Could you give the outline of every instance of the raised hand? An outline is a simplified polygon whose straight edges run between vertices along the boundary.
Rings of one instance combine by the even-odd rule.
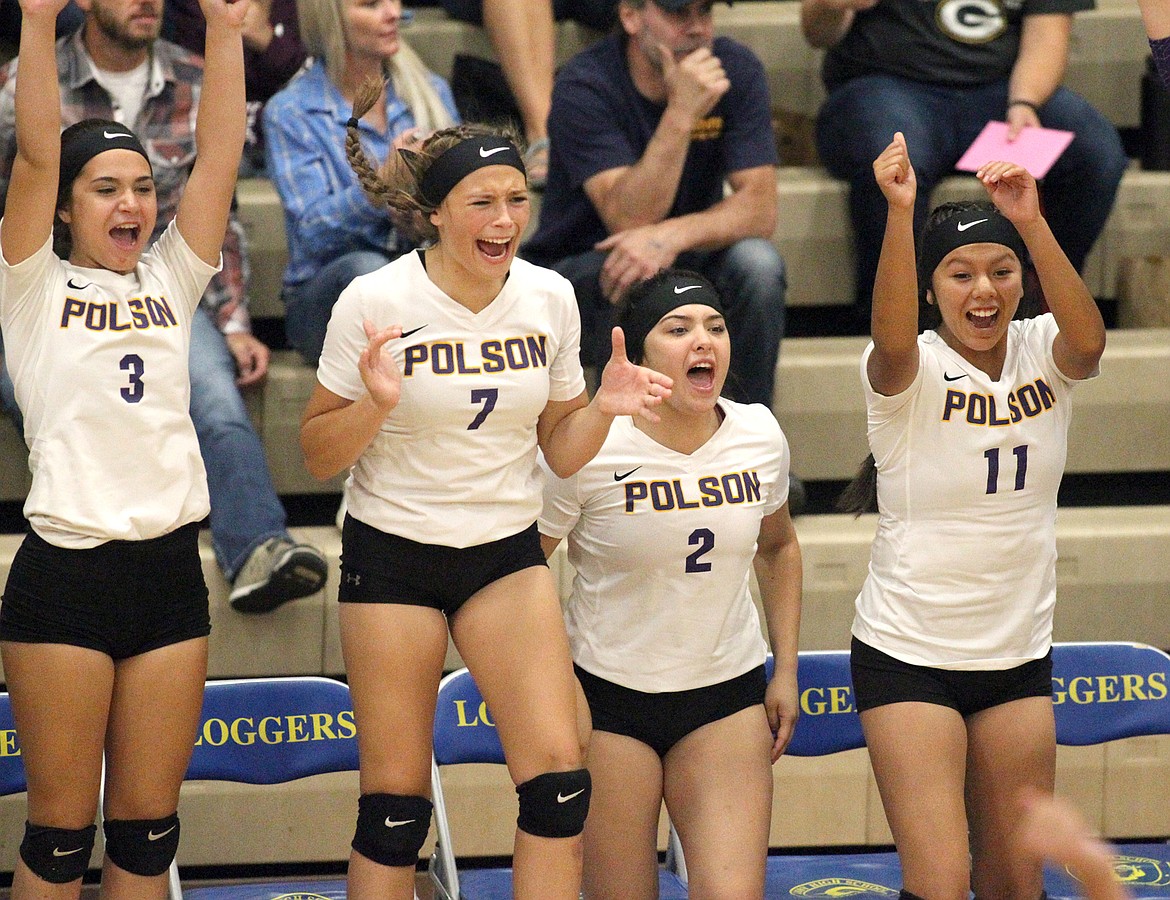
[[[653,370],[630,362],[627,356],[624,334],[621,328],[615,326],[612,331],[612,350],[610,359],[602,373],[600,386],[594,398],[600,411],[610,416],[629,415],[639,415],[651,422],[657,422],[661,420],[653,410],[672,394],[672,379]]]
[[[242,29],[249,12],[251,0],[199,0],[200,7],[209,26],[214,23],[222,23],[234,29]]]
[[[595,249],[609,252],[598,279],[604,296],[613,304],[619,303],[630,286],[655,274],[662,269],[671,266],[677,257],[677,250],[671,246],[668,237],[669,223],[657,223],[649,225],[639,226],[614,233],[594,245]]]
[[[1024,168],[1018,164],[1001,161],[994,161],[986,164],[976,172],[976,176],[982,182],[992,201],[1003,215],[1018,227],[1036,221],[1041,217],[1038,190],[1034,177]]]
[[[916,180],[904,136],[901,132],[896,132],[893,140],[874,161],[873,166],[875,180],[889,204],[896,207],[905,209],[914,207],[916,195]]]
[[[730,81],[719,59],[707,48],[701,47],[692,51],[681,59],[676,60],[673,51],[666,45],[659,43],[658,48],[663,78],[667,86],[668,104],[674,104],[688,113],[695,122],[707,115],[730,88]]]
[[[380,330],[369,320],[363,320],[363,327],[369,343],[359,356],[358,365],[362,380],[374,403],[387,414],[397,406],[401,396],[401,372],[392,354],[383,351],[387,342],[401,337],[402,325],[392,325]]]

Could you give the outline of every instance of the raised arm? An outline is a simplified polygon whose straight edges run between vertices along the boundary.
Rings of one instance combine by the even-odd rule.
[[[1139,5],[1148,37],[1155,40],[1170,37],[1170,0],[1139,0]]]
[[[21,0],[23,19],[19,49],[19,72],[15,89],[16,155],[8,188],[4,219],[0,229],[0,247],[7,262],[14,265],[28,258],[42,246],[51,233],[56,210],[59,177],[61,116],[54,32],[57,15],[67,0]]]
[[[241,28],[250,0],[199,0],[206,22],[205,65],[196,130],[196,159],[176,214],[177,227],[192,250],[207,263],[215,265],[218,261],[227,226],[246,130],[245,80]]]
[[[874,349],[869,358],[867,371],[871,385],[879,394],[891,396],[901,392],[913,381],[918,365],[918,286],[914,238],[914,206],[916,194],[916,182],[904,136],[899,131],[873,164],[875,178],[888,202],[886,228],[873,291],[871,325]]]
[[[1038,194],[1034,178],[1023,167],[1007,162],[992,162],[976,172],[1000,212],[1013,223],[1026,244],[1050,310],[1059,326],[1059,333],[1053,344],[1053,358],[1061,372],[1073,379],[1086,378],[1096,371],[1106,343],[1106,332],[1103,320],[1094,298],[1056,240],[1046,220],[1040,212]]]

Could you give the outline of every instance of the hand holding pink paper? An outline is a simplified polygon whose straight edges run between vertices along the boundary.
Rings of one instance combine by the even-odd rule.
[[[982,131],[956,164],[955,169],[975,172],[987,162],[998,160],[1014,162],[1024,167],[1035,179],[1041,179],[1072,141],[1074,133],[1070,131],[1033,127],[1026,127],[1013,142],[1006,139],[1008,124],[998,121],[989,121]]]

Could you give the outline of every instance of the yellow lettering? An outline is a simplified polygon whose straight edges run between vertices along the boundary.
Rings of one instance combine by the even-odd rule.
[[[1093,703],[1095,699],[1095,692],[1091,689],[1092,681],[1091,677],[1079,676],[1071,680],[1068,686],[1068,693],[1069,697],[1074,703],[1081,704]]]
[[[0,730],[0,757],[8,757],[21,755],[17,742],[16,730],[10,729]]]
[[[353,739],[356,735],[356,727],[352,710],[343,710],[338,713],[336,721],[338,728],[338,734],[341,739]]]
[[[252,745],[255,741],[256,736],[255,731],[249,730],[243,733],[240,728],[241,724],[245,724],[248,726],[253,726],[253,720],[249,718],[239,718],[234,720],[231,726],[231,735],[233,742],[239,745],[248,746]]]
[[[479,707],[479,713],[478,711],[479,718],[484,724],[490,727],[495,727],[495,723],[489,717],[486,701],[482,701]]]
[[[466,701],[462,700],[455,700],[455,704],[457,711],[457,727],[463,727],[474,726],[479,723],[477,718],[472,721],[467,720],[465,712],[465,707]]]
[[[336,735],[332,728],[333,720],[332,715],[325,713],[313,713],[311,717],[313,725],[313,740],[336,739]]]
[[[801,708],[803,712],[809,715],[818,715],[823,714],[826,710],[826,703],[822,700],[824,692],[821,688],[809,688],[802,692],[801,697]],[[811,699],[815,695],[818,701],[814,704]]]
[[[284,731],[280,728],[281,720],[279,717],[269,716],[261,720],[258,729],[261,741],[266,744],[273,745],[284,743]]]
[[[1061,690],[1064,686],[1064,678],[1054,676],[1052,680],[1054,688],[1053,693],[1053,706],[1062,704],[1065,700],[1067,695],[1065,691]]]
[[[1166,672],[1155,672],[1150,674],[1146,682],[1150,700],[1161,700],[1167,697]]]
[[[227,725],[223,720],[217,719],[209,719],[204,724],[202,731],[202,739],[212,746],[221,746],[225,744],[229,737],[229,729]],[[214,734],[218,729],[218,735]]]
[[[850,698],[851,691],[849,687],[843,686],[830,688],[830,713],[842,713],[853,712],[853,707]]]
[[[305,731],[308,716],[304,715],[292,715],[287,717],[288,727],[288,736],[289,742],[307,742],[309,738]]]
[[[1098,679],[1099,702],[1103,703],[1114,702],[1118,702],[1121,698],[1117,691],[1118,676],[1100,676]]]

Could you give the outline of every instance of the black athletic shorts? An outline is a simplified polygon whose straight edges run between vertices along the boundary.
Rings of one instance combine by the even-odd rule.
[[[590,708],[594,730],[629,736],[647,745],[663,758],[676,743],[700,727],[727,717],[752,706],[763,703],[766,689],[765,669],[762,665],[728,681],[699,688],[674,692],[646,693],[615,684],[590,673],[578,666],[574,667]]]
[[[423,606],[439,610],[449,617],[482,588],[512,573],[536,566],[547,566],[536,524],[517,534],[498,540],[466,548],[421,543],[387,533],[347,515],[343,526],[339,601],[355,603],[388,603]]]
[[[965,717],[1001,704],[1029,697],[1052,697],[1052,650],[1044,657],[1006,670],[948,670],[904,663],[854,638],[851,643],[851,669],[856,709],[860,712],[891,703],[910,701],[933,703],[954,709]]]
[[[160,537],[139,541],[110,541],[89,549],[67,549],[52,545],[34,533],[28,534],[15,555],[0,607],[0,641],[64,644],[98,650],[117,661],[210,633],[209,603],[198,547],[199,523],[191,523]]]

